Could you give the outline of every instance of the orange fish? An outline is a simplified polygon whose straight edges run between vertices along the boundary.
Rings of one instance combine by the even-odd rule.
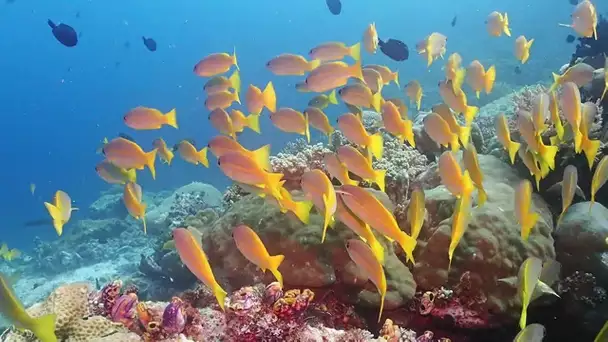
[[[364,69],[371,69],[375,70],[381,74],[382,80],[384,84],[385,85],[389,84],[392,80],[398,86],[399,86],[398,71],[392,72],[388,67],[381,65],[369,64],[371,65],[365,65]]]
[[[374,156],[378,159],[382,159],[383,149],[383,140],[382,133],[378,132],[374,134],[369,134],[365,129],[359,117],[351,113],[347,113],[338,117],[338,127],[349,141],[363,148],[367,148],[371,153]]]
[[[492,91],[495,81],[496,77],[496,73],[495,68],[493,65],[486,71],[484,67],[478,60],[473,60],[467,69],[466,73],[466,77],[467,82],[475,92],[477,97],[479,99],[481,91],[485,91],[486,94],[488,94]]]
[[[259,115],[265,106],[270,112],[276,112],[276,94],[272,82],[268,82],[268,83],[262,92],[257,86],[250,85],[247,92],[246,97],[247,110],[252,114]]]
[[[194,67],[194,73],[199,76],[204,77],[210,77],[218,75],[226,72],[234,65],[238,69],[236,52],[235,49],[232,55],[225,53],[215,53],[208,56],[203,59],[197,63]]]
[[[466,126],[470,126],[479,109],[477,107],[468,105],[468,101],[466,95],[463,90],[459,88],[455,89],[452,81],[439,82],[439,89],[440,95],[443,101],[447,105],[458,114],[462,113],[464,115]]]
[[[207,146],[211,152],[218,158],[228,153],[235,152],[247,155],[253,159],[255,159],[259,166],[268,171],[272,171],[272,167],[269,160],[270,152],[270,145],[265,145],[256,150],[252,151],[245,148],[236,141],[226,136],[216,136],[209,141]]]
[[[413,124],[412,120],[406,119],[402,119],[400,112],[396,105],[392,102],[386,102],[382,105],[382,117],[384,126],[387,131],[399,139],[402,143],[406,140],[412,147],[416,147],[414,139]]]
[[[207,155],[207,147],[203,147],[199,152],[194,145],[193,141],[183,140],[176,144],[173,150],[177,150],[182,158],[186,161],[197,166],[199,163],[208,168],[209,166]]]
[[[134,182],[136,179],[136,170],[134,169],[127,170],[117,167],[111,163],[105,160],[96,165],[95,169],[99,176],[105,181],[111,184],[124,184],[129,181]]]
[[[158,151],[158,152],[160,159],[170,165],[173,158],[174,158],[174,154],[172,150],[168,148],[167,144],[166,143],[162,138],[158,138],[153,141],[153,145]]]
[[[159,129],[164,125],[168,125],[178,129],[176,118],[176,113],[175,109],[165,114],[156,109],[140,106],[129,111],[124,117],[124,121],[128,127],[139,130],[152,130]]]
[[[325,167],[331,176],[339,180],[341,184],[358,185],[358,182],[353,180],[349,178],[349,172],[345,165],[340,161],[335,153],[326,153],[324,156],[324,163]]]
[[[320,60],[316,60],[308,61],[304,57],[300,55],[290,54],[284,54],[277,56],[268,62],[267,61],[266,67],[272,72],[276,75],[289,75],[300,76],[317,68],[320,64]]]
[[[227,91],[231,89],[236,92],[240,92],[241,86],[240,74],[238,70],[235,70],[232,75],[228,78],[224,76],[216,76],[211,79],[205,84],[203,88],[206,93],[210,94],[223,91]]]
[[[510,38],[511,34],[509,26],[509,22],[507,13],[502,14],[494,10],[488,17],[486,21],[486,27],[488,32],[491,36],[498,37],[504,34]]]
[[[458,198],[464,197],[470,197],[471,193],[475,189],[474,184],[467,169],[463,172],[453,152],[447,151],[438,158],[438,172],[441,179],[441,183],[445,186],[448,191]]]
[[[241,110],[232,109],[230,113],[230,117],[233,125],[233,129],[235,133],[239,133],[243,131],[246,126],[256,133],[260,134],[259,115],[251,114],[249,116],[245,116]]]
[[[363,39],[363,43],[366,51],[371,54],[375,54],[379,44],[379,39],[378,34],[376,30],[375,23],[370,23],[364,32]]]
[[[383,267],[374,255],[372,250],[362,241],[354,239],[351,239],[346,242],[346,248],[350,257],[353,261],[363,272],[367,278],[375,284],[381,297],[380,312],[379,310],[378,322],[380,322],[383,310],[385,297],[387,290],[387,282]]]
[[[321,93],[326,92],[345,85],[349,78],[356,78],[364,82],[360,61],[357,61],[355,64],[350,66],[343,62],[329,62],[321,65],[309,73],[306,79],[305,83],[308,90]]]
[[[344,102],[349,104],[355,106],[366,108],[372,108],[378,113],[383,102],[383,100],[380,92],[373,93],[371,89],[366,85],[362,83],[356,83],[354,84],[347,85],[339,90],[338,93]]]
[[[362,71],[364,78],[364,82],[369,88],[373,94],[381,92],[384,85],[384,81],[382,79],[382,75],[377,70],[370,68],[363,68]]]
[[[360,43],[357,43],[351,46],[347,46],[341,42],[328,42],[317,46],[309,51],[309,57],[314,60],[319,60],[323,62],[341,60],[346,56],[351,56],[353,59],[358,60],[360,59]]]
[[[592,37],[597,41],[597,28],[598,22],[597,11],[594,5],[588,0],[584,0],[579,3],[575,8],[571,16],[573,20],[572,24],[568,25],[564,24],[560,24],[560,26],[570,27],[578,34],[583,37],[591,38]]]
[[[142,220],[145,235],[147,232],[145,217],[145,212],[147,205],[143,203],[142,190],[141,186],[136,183],[130,182],[125,184],[123,195],[123,201],[130,215],[137,220]]]
[[[331,125],[326,115],[320,108],[314,107],[308,107],[303,113],[308,117],[309,123],[312,127],[320,131],[329,138],[331,143],[331,135],[335,130]]]
[[[197,241],[189,230],[182,228],[176,228],[172,233],[176,249],[181,260],[186,266],[197,278],[208,286],[213,292],[220,307],[224,310],[225,300],[228,293],[219,285],[214,276],[206,254],[202,249],[199,241]]]
[[[267,269],[270,270],[280,284],[281,288],[283,287],[283,278],[278,269],[285,258],[284,255],[279,255],[271,256],[267,250],[266,247],[256,232],[248,226],[242,224],[233,228],[232,236],[236,244],[237,248],[245,258],[260,268],[261,268],[264,273]]]
[[[284,107],[279,109],[275,112],[270,114],[270,118],[273,124],[283,132],[292,133],[296,133],[305,136],[308,142],[310,142],[310,132],[309,125],[308,116],[302,113],[291,108]]]
[[[306,172],[302,175],[301,184],[302,189],[307,196],[313,203],[319,212],[323,213],[324,223],[322,237],[322,242],[324,242],[326,234],[327,227],[335,221],[333,216],[336,210],[336,194],[333,185],[330,180],[324,172],[318,169],[314,169]]]
[[[422,97],[424,96],[423,94],[423,90],[420,84],[417,80],[413,80],[406,85],[405,90],[407,97],[409,97],[411,102],[415,103],[416,105],[417,110],[420,110]]]
[[[446,53],[447,37],[439,32],[434,32],[424,39],[424,40],[417,43],[416,48],[417,52],[427,60],[427,67],[430,67],[432,63],[440,57],[443,58],[444,54]]]
[[[228,113],[224,109],[220,108],[216,108],[210,113],[208,117],[213,127],[217,129],[221,133],[229,136],[236,140],[236,134],[233,126],[232,119]]]
[[[345,165],[349,171],[353,173],[367,181],[372,182],[377,184],[381,191],[385,191],[385,178],[386,170],[374,170],[371,164],[371,160],[367,158],[356,149],[354,147],[345,145],[337,149],[337,156],[339,161]]]
[[[459,138],[457,134],[453,133],[449,125],[440,115],[435,113],[431,113],[424,118],[424,128],[429,137],[435,142],[440,145],[445,147],[450,146],[452,151],[458,151],[460,146],[459,142]]]
[[[447,105],[442,103],[432,107],[432,112],[437,114],[443,118],[449,126],[452,133],[457,134],[460,140],[462,145],[464,146],[468,143],[470,136],[471,128],[464,126],[460,126],[455,117],[453,112]]]
[[[215,93],[209,95],[205,101],[205,105],[207,109],[211,111],[217,109],[225,109],[231,106],[235,102],[240,104],[239,94],[236,92],[223,91]]]
[[[337,202],[336,213],[335,212],[336,219],[343,223],[369,245],[374,255],[379,262],[383,265],[385,259],[384,252],[384,248],[375,236],[368,224],[367,224],[361,220],[348,209],[342,200],[338,198]]]
[[[262,188],[265,194],[269,194],[279,200],[283,199],[280,191],[283,174],[279,173],[270,173],[265,171],[251,155],[244,154],[237,152],[232,152],[223,155],[218,158],[218,164],[223,173],[233,181]]]
[[[134,142],[124,138],[120,137],[112,140],[103,146],[102,150],[107,160],[119,168],[128,169],[136,169],[140,170],[147,166],[150,170],[153,179],[155,179],[155,161],[157,152],[157,148],[149,152],[144,152],[139,145]]]

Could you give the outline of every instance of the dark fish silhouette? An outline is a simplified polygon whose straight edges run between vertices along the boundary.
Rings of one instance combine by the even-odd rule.
[[[338,15],[341,13],[342,5],[340,0],[326,0],[326,3],[329,10],[333,15]]]
[[[519,74],[518,75],[522,73],[522,71],[520,67],[521,66],[516,66],[514,69],[515,74]]]
[[[155,40],[151,38],[147,38],[142,36],[143,42],[146,47],[148,50],[153,52],[157,50],[157,44]]]
[[[454,16],[451,22],[451,26],[454,27],[456,25],[457,21],[457,16]]]
[[[571,35],[568,35],[566,39],[566,42],[569,43],[573,43],[575,40],[576,39],[575,36]]]
[[[65,46],[70,47],[76,46],[78,42],[78,37],[76,31],[70,26],[62,23],[58,25],[54,24],[50,19],[47,22],[50,27],[52,28],[52,32],[54,36],[59,42]]]
[[[386,41],[379,39],[379,46],[382,52],[387,56],[392,59],[396,61],[403,61],[409,59],[409,50],[407,45],[403,42],[399,40],[394,39],[390,39]]]

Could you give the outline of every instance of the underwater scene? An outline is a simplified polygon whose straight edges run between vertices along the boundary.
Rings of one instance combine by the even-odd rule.
[[[3,75],[0,155],[5,166],[2,176],[0,259],[0,342],[168,342],[173,341],[220,342],[608,342],[608,156],[608,0],[452,0],[412,1],[398,0],[124,1],[76,0],[70,1],[6,0],[0,4],[0,69]]]

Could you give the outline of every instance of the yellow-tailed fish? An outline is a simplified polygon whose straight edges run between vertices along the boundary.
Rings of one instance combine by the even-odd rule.
[[[425,199],[424,192],[421,188],[417,188],[412,192],[408,206],[407,217],[410,224],[410,231],[411,237],[415,240],[417,240],[423,226],[426,212],[425,205]],[[410,261],[408,256],[406,261]]]
[[[357,117],[362,118],[363,114],[363,112],[361,108],[360,107],[351,105],[347,103],[345,103],[346,107],[348,108],[349,112],[356,115]]]
[[[563,141],[564,132],[564,128],[563,124],[559,115],[559,104],[555,90],[549,93],[549,109],[551,121],[554,125],[555,130],[556,132],[556,136],[551,137],[550,140],[551,145],[558,146],[561,141]]]
[[[206,93],[209,94],[229,90],[231,89],[239,93],[241,88],[241,83],[240,74],[237,68],[230,77],[220,76],[216,76],[207,81],[203,88]]]
[[[560,214],[558,219],[557,224],[559,224],[567,210],[572,203],[575,194],[577,190],[578,176],[576,167],[572,165],[568,165],[564,170],[563,179],[561,184],[562,210]]]
[[[238,249],[244,257],[257,266],[264,272],[268,269],[270,270],[280,284],[281,288],[283,287],[283,278],[278,269],[285,258],[284,255],[279,255],[271,256],[267,250],[266,247],[256,232],[246,225],[240,225],[233,228],[232,235]]]
[[[600,147],[602,143],[598,140],[590,140],[589,135],[590,124],[592,124],[597,114],[597,107],[595,103],[587,103],[583,104],[582,109],[582,116],[580,125],[581,139],[581,148],[585,154],[586,158],[588,162],[589,169],[591,170]]]
[[[534,126],[535,134],[538,136],[545,132],[547,128],[546,122],[550,115],[550,108],[549,110],[550,102],[550,98],[548,94],[542,93],[533,99],[532,118],[532,122]]]
[[[545,145],[542,140],[542,137],[537,134],[534,127],[530,113],[524,111],[520,111],[517,116],[517,126],[522,138],[526,143],[529,149],[536,153],[549,167],[552,171],[555,167],[555,160],[558,150],[558,146]]]
[[[318,130],[328,137],[328,138],[331,143],[331,135],[335,130],[330,124],[326,114],[320,108],[316,107],[309,107],[303,112],[308,118],[310,126]]]
[[[350,179],[349,172],[345,165],[340,161],[335,153],[330,153],[325,154],[323,159],[325,167],[331,176],[339,180],[341,184],[358,185],[357,181]]]
[[[131,110],[124,116],[123,120],[128,127],[138,130],[153,130],[160,129],[164,124],[178,129],[176,118],[176,110],[173,109],[165,114],[154,108],[140,106]]]
[[[364,81],[360,60],[351,66],[343,62],[339,61],[337,62],[329,62],[321,65],[309,73],[305,81],[306,87],[307,90],[321,93],[326,92],[345,85],[348,81],[349,78],[355,78]]]
[[[563,114],[566,119],[571,126],[574,137],[575,152],[579,154],[581,150],[582,136],[580,126],[582,117],[581,100],[580,92],[578,87],[575,83],[569,82],[565,82],[562,87],[561,102]]]
[[[280,192],[282,196],[281,200],[277,200],[277,203],[281,209],[282,212],[291,211],[303,224],[309,224],[310,210],[312,209],[313,205],[312,201],[294,201],[291,195],[288,190],[281,186]]]
[[[514,53],[516,58],[523,64],[525,64],[528,60],[530,56],[530,49],[534,41],[534,39],[527,40],[525,36],[521,35],[516,39]]]
[[[522,180],[515,189],[514,198],[514,209],[516,218],[521,227],[521,235],[522,239],[527,240],[533,228],[540,217],[538,213],[531,211],[533,210],[532,197],[532,186],[529,180]]]
[[[207,154],[207,147],[203,147],[203,148],[199,150],[194,146],[194,142],[191,140],[183,140],[175,145],[174,150],[177,150],[182,158],[187,162],[196,165],[201,164],[205,167],[209,168],[209,164]]]
[[[508,15],[506,12],[502,14],[494,10],[488,17],[486,21],[486,27],[488,32],[491,36],[498,37],[504,34],[509,37],[511,36],[509,25]]]
[[[219,285],[214,276],[207,257],[202,249],[201,242],[196,240],[190,231],[184,228],[176,228],[172,233],[176,249],[181,260],[186,266],[197,278],[208,286],[212,290],[221,309],[224,310],[225,300],[228,293]]]
[[[95,169],[98,175],[105,181],[111,184],[124,184],[128,182],[134,182],[137,178],[135,169],[126,170],[118,167],[106,160],[104,160],[96,165]]]
[[[590,212],[592,207],[595,202],[595,195],[600,188],[605,184],[608,179],[608,156],[604,156],[597,165],[593,175],[591,184],[591,188],[590,193],[591,191]]]
[[[502,113],[496,117],[496,126],[497,138],[503,147],[508,153],[511,163],[514,164],[515,157],[521,145],[520,143],[511,140],[510,132],[507,121],[506,116]]]
[[[378,261],[370,247],[362,241],[354,239],[351,239],[346,242],[346,248],[351,259],[363,272],[367,278],[375,284],[381,297],[380,302],[380,309],[378,317],[378,321],[379,323],[382,315],[387,288],[387,283],[386,278],[382,264]]]
[[[283,132],[300,134],[305,136],[308,142],[310,142],[310,129],[308,117],[307,115],[291,108],[284,107],[270,114],[270,118],[273,124]]]
[[[546,176],[539,166],[536,157],[532,151],[528,150],[527,146],[523,145],[518,151],[518,154],[521,159],[530,172],[530,174],[534,176],[537,190],[540,188],[540,180]]]
[[[378,132],[374,134],[369,134],[364,127],[360,117],[351,113],[347,113],[340,116],[337,121],[339,129],[350,142],[368,150],[372,155],[378,159],[382,159],[383,149],[383,140],[382,133]]]
[[[224,174],[234,181],[263,188],[265,193],[273,196],[278,200],[283,199],[280,191],[283,174],[279,173],[270,173],[264,170],[251,155],[235,151],[223,155],[218,158],[218,165]]]
[[[457,53],[452,53],[448,58],[445,68],[446,80],[451,81],[455,89],[460,89],[462,84],[464,81],[466,73],[465,69],[461,67],[462,61],[462,57]]]
[[[250,85],[247,91],[246,96],[246,102],[247,110],[252,114],[259,115],[262,111],[265,106],[270,112],[274,112],[276,109],[276,94],[272,82],[268,82],[266,86],[263,91],[259,88],[253,85]]]
[[[468,143],[465,148],[463,152],[463,160],[465,167],[469,174],[474,184],[478,191],[478,205],[483,206],[487,199],[487,194],[484,188],[483,183],[483,174],[481,168],[479,164],[478,155],[475,147],[473,143]]]
[[[595,337],[594,342],[604,342],[608,341],[608,321],[606,321],[606,322],[598,333],[599,334]]]
[[[373,109],[377,112],[379,112],[382,104],[384,101],[382,97],[380,92],[374,93],[372,91],[368,86],[362,83],[355,83],[353,84],[347,85],[339,90],[338,93],[344,102],[354,106]]]
[[[145,213],[147,205],[143,201],[142,193],[142,189],[140,185],[136,183],[129,182],[125,184],[123,195],[123,201],[130,215],[137,220],[141,220],[143,222],[144,234],[147,234],[147,230],[145,217]]]
[[[385,260],[384,251],[384,247],[380,243],[372,231],[368,224],[367,224],[361,220],[349,210],[339,197],[337,201],[336,214],[335,212],[336,219],[343,223],[369,245],[373,253],[378,261],[383,265]]]
[[[466,80],[469,85],[475,92],[478,99],[483,90],[487,95],[492,91],[496,77],[495,66],[492,65],[487,71],[484,67],[478,60],[474,60],[467,68],[466,73]]]
[[[243,131],[246,126],[256,133],[260,134],[259,115],[251,114],[247,116],[241,111],[236,109],[232,109],[229,114],[232,122],[234,132],[239,133]]]
[[[21,330],[26,329],[31,331],[40,342],[58,342],[55,332],[56,314],[52,313],[35,318],[31,317],[26,311],[23,305],[18,299],[10,285],[6,275],[0,273],[0,311],[7,320],[17,328]]]
[[[72,208],[71,198],[68,194],[58,189],[55,194],[52,203],[44,202],[45,206],[47,209],[52,219],[54,228],[59,236],[62,236],[63,226],[71,219],[71,212],[79,209],[75,208]]]
[[[542,324],[534,323],[527,326],[517,334],[513,342],[542,342],[546,334],[546,329]]]
[[[204,102],[205,107],[209,110],[212,111],[216,109],[225,109],[231,106],[235,102],[239,104],[241,103],[240,100],[239,95],[236,91],[232,92],[228,91],[223,91],[208,95],[207,99]]]
[[[459,136],[452,132],[448,123],[439,115],[435,113],[431,113],[426,116],[423,121],[424,129],[428,135],[433,141],[442,146],[446,147],[450,146],[453,151],[458,151],[460,146],[459,141]]]
[[[406,117],[402,118],[401,114],[397,106],[392,102],[386,101],[382,107],[382,119],[386,130],[402,142],[406,141],[413,147],[417,146],[415,144],[413,128],[413,122]]]
[[[373,94],[380,93],[384,85],[381,74],[377,70],[370,68],[363,68],[362,71],[364,78],[364,82],[369,88]]]
[[[456,119],[454,114],[447,104],[441,103],[443,104],[434,105],[432,108],[432,112],[437,114],[443,118],[449,126],[452,133],[456,134],[458,136],[462,146],[466,146],[469,141],[471,131],[471,127],[464,126],[460,126]]]
[[[439,32],[434,32],[424,39],[424,40],[417,43],[416,48],[417,52],[425,58],[427,62],[427,67],[430,67],[434,60],[438,59],[439,57],[443,58],[444,54],[446,53],[447,37]]]
[[[218,75],[226,72],[234,65],[238,69],[239,69],[237,61],[236,51],[234,50],[232,55],[225,53],[214,53],[207,56],[197,63],[194,67],[194,73],[199,76],[204,77],[210,77]]]
[[[539,281],[542,270],[542,261],[539,259],[534,257],[530,257],[524,261],[520,268],[518,276],[519,281],[518,292],[522,305],[522,310],[519,323],[520,329],[524,329],[527,324],[527,309],[530,303],[534,291]]]
[[[370,23],[372,24],[369,24],[364,32],[363,39],[363,44],[366,51],[371,54],[375,54],[379,44],[379,40],[378,33],[377,34],[375,23]]]
[[[408,108],[404,101],[402,99],[398,98],[389,98],[385,100],[387,101],[385,102],[391,102],[398,108],[400,115],[403,119],[408,119]]]
[[[441,179],[441,183],[445,186],[448,191],[458,198],[463,196],[470,197],[471,194],[475,187],[468,170],[464,170],[464,174],[453,152],[446,151],[438,158],[438,171]]]
[[[399,86],[399,82],[398,71],[391,71],[391,69],[386,66],[382,65],[369,64],[371,65],[366,65],[365,64],[364,69],[371,69],[375,70],[379,72],[382,78],[384,85],[388,85],[391,81],[395,82],[396,85]]]
[[[405,252],[408,259],[414,263],[414,259],[413,252],[418,242],[400,229],[393,214],[370,192],[363,188],[351,185],[342,185],[337,191],[347,208],[356,216],[364,222],[368,224],[374,229],[388,238],[397,242]]]
[[[349,56],[356,60],[360,60],[360,54],[361,44],[359,43],[349,46],[341,42],[328,42],[319,45],[313,48],[309,52],[309,57],[314,60],[319,60],[323,62],[339,60],[342,60],[345,56]]]
[[[317,68],[321,64],[319,60],[313,60],[309,61],[301,55],[289,54],[283,54],[275,57],[266,64],[267,68],[276,75],[290,75],[299,76],[311,71]]]
[[[313,202],[319,213],[322,213],[324,220],[322,238],[321,242],[324,242],[328,226],[334,222],[334,214],[336,210],[336,195],[333,184],[324,172],[318,169],[314,169],[306,172],[302,175],[301,184],[302,189],[309,199]]]
[[[337,105],[339,103],[338,102],[335,89],[328,94],[329,95],[323,94],[317,95],[308,102],[308,106],[311,107],[316,107],[320,109],[324,109],[328,107],[330,103],[331,104]]]
[[[468,224],[471,216],[472,202],[471,198],[470,193],[462,195],[457,201],[452,218],[451,236],[450,245],[448,251],[449,264],[448,265],[448,271],[450,270],[454,252],[468,227]]]
[[[164,162],[170,165],[172,160],[174,157],[174,153],[171,148],[170,150],[168,147],[166,143],[162,138],[158,138],[153,141],[153,145],[158,151],[159,158]]]
[[[134,142],[121,137],[112,140],[103,146],[103,152],[107,160],[119,168],[128,169],[136,169],[140,170],[147,166],[151,173],[153,179],[155,179],[155,161],[157,152],[157,148],[149,152],[144,152],[142,148]]]
[[[366,157],[354,147],[345,145],[337,149],[337,156],[340,162],[345,165],[348,170],[358,176],[367,181],[372,182],[377,184],[381,191],[385,191],[385,180],[386,170],[374,170],[371,164],[371,160]]]
[[[21,256],[21,250],[20,252],[17,248],[9,249],[6,243],[3,243],[1,247],[0,248],[0,255],[5,261],[9,261],[9,262]]]
[[[595,69],[588,64],[584,63],[577,63],[566,70],[563,75],[560,75],[553,73],[553,77],[554,81],[549,91],[553,91],[557,89],[558,86],[570,82],[574,83],[577,87],[581,87],[587,84],[592,81]]]
[[[440,95],[443,101],[447,105],[458,114],[462,113],[464,115],[465,119],[466,126],[470,126],[473,120],[479,109],[475,106],[468,106],[468,100],[464,91],[458,87],[456,90],[451,80],[446,82],[442,81],[439,84],[439,89]]]
[[[597,26],[598,22],[597,11],[594,5],[588,0],[583,0],[576,6],[571,16],[572,18],[572,24],[558,24],[561,26],[570,27],[578,34],[583,37],[589,38],[593,37],[597,41]]]
[[[257,162],[260,167],[268,171],[273,170],[269,160],[270,152],[270,145],[265,145],[257,149],[252,151],[245,148],[238,142],[226,136],[219,135],[213,138],[209,141],[207,146],[213,155],[218,158],[230,152],[236,152],[248,155]]]
[[[417,110],[420,110],[422,97],[423,97],[423,90],[420,84],[417,80],[412,80],[414,81],[411,81],[406,85],[405,90],[406,96],[408,96],[411,102],[415,103],[416,105]]]

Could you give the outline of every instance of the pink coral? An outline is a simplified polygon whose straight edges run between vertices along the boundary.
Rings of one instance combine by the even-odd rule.
[[[181,299],[177,297],[173,297],[171,301],[163,311],[162,326],[166,333],[172,334],[176,334],[180,333],[184,330],[186,322],[184,312],[184,303]]]
[[[125,294],[121,296],[115,301],[114,305],[111,310],[110,318],[115,322],[120,322],[128,328],[134,323],[135,313],[135,306],[137,305],[138,299],[137,295],[132,292],[131,293]]]
[[[324,165],[323,158],[325,154],[331,151],[325,147],[320,143],[313,145],[308,145],[304,139],[298,139],[298,140],[288,143],[284,150],[276,155],[270,157],[270,162],[274,172],[283,173],[285,182],[284,187],[289,190],[300,189],[300,180],[303,173],[310,170],[315,169],[325,170]]]

